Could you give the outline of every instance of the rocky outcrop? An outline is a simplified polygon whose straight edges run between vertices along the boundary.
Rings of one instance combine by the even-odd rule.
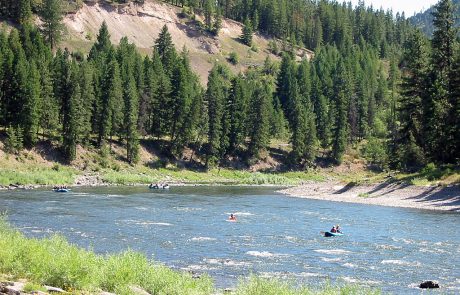
[[[432,281],[426,281],[422,283],[419,286],[419,288],[426,289],[432,289],[439,288],[439,284]]]

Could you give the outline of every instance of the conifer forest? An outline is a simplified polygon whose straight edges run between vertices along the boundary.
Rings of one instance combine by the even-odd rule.
[[[285,164],[293,169],[306,169],[315,165],[318,157],[327,158],[331,163],[340,164],[348,147],[362,142],[372,163],[386,169],[416,170],[431,162],[439,164],[458,164],[460,159],[460,44],[455,23],[457,10],[451,0],[440,0],[433,9],[433,36],[427,37],[402,14],[366,7],[363,2],[354,7],[351,3],[331,1],[283,0],[172,0],[164,2],[181,7],[191,13],[204,15],[206,33],[218,35],[223,17],[244,23],[241,42],[250,48],[254,42],[252,36],[257,33],[281,40],[284,48],[272,48],[279,58],[267,58],[264,64],[238,74],[232,73],[225,62],[216,62],[204,86],[191,67],[187,48],[176,49],[166,26],[152,43],[152,51],[149,55],[142,54],[125,37],[117,44],[112,44],[106,22],[102,26],[88,55],[59,46],[64,33],[62,0],[31,0],[9,1],[1,0],[0,16],[15,24],[13,29],[2,29],[0,33],[0,129],[6,133],[6,146],[11,153],[33,146],[40,140],[51,140],[59,143],[63,155],[68,162],[75,160],[78,146],[90,146],[109,150],[112,141],[121,142],[126,150],[126,161],[134,164],[139,160],[140,139],[161,142],[163,152],[179,159],[187,146],[202,156],[202,167],[222,166],[228,157],[238,157],[250,162],[264,157],[272,139],[290,143],[291,148]],[[293,51],[298,47],[312,49],[315,54],[311,60],[297,58]],[[33,20],[36,15],[41,19],[39,25]]]

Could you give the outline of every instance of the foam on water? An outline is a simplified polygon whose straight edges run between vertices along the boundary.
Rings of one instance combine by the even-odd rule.
[[[416,261],[412,262],[401,260],[383,260],[382,259],[381,264],[391,264],[395,265],[410,266],[418,266],[422,265],[420,263]]]
[[[433,254],[442,253],[448,253],[448,251],[442,249],[434,248],[421,248],[420,247],[419,252],[426,253],[435,253]]]
[[[378,285],[382,283],[380,281],[372,280],[365,280],[359,279],[352,277],[344,276],[340,278],[346,282],[354,284],[374,285]]]
[[[154,222],[150,224],[152,224],[152,225],[167,226],[171,226],[174,224],[163,222]]]
[[[351,251],[340,249],[318,249],[313,251],[324,254],[334,255],[347,254],[352,253]]]
[[[157,222],[145,220],[133,220],[129,219],[127,220],[122,220],[121,222],[123,223],[139,225],[146,226],[151,225],[168,226],[172,226],[172,224],[171,223],[161,222]]]
[[[343,266],[349,268],[354,268],[358,267],[354,264],[350,263],[346,263],[341,266]]]
[[[338,262],[342,260],[341,258],[332,258],[320,257],[321,260],[325,262]]]
[[[402,247],[393,245],[388,245],[385,244],[381,245],[376,245],[377,250],[378,249],[389,250],[397,250],[402,249]]]
[[[192,237],[194,238],[190,239],[190,241],[213,241],[217,240],[216,238],[206,237]]]
[[[178,206],[174,207],[174,209],[176,209],[178,211],[187,212],[200,211],[204,210],[202,208],[190,207],[176,207]]]
[[[273,253],[266,251],[247,251],[246,254],[251,256],[260,257],[283,257],[290,256],[287,254]]]

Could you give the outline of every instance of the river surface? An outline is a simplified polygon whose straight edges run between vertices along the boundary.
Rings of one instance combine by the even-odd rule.
[[[0,192],[0,211],[7,211],[9,222],[29,236],[42,237],[57,233],[64,235],[73,243],[100,253],[110,253],[133,249],[140,252],[175,269],[199,273],[209,273],[214,279],[217,287],[231,287],[236,285],[239,278],[253,273],[267,277],[290,279],[299,284],[320,284],[329,281],[335,284],[350,283],[364,284],[394,294],[421,294],[416,285],[425,280],[438,280],[442,288],[434,294],[460,294],[460,214],[342,203],[294,198],[275,193],[276,188],[234,187],[173,187],[168,191],[157,191],[142,187],[76,188],[68,193],[56,193],[44,190]],[[335,224],[340,224],[345,233],[344,237],[324,238],[319,232],[328,230]],[[235,213],[238,222],[226,221],[230,213]]]

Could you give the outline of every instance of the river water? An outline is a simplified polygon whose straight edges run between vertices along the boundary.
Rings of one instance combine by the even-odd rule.
[[[57,233],[64,235],[73,243],[100,253],[118,252],[129,248],[140,252],[175,269],[199,273],[208,273],[215,279],[216,287],[231,287],[236,285],[239,278],[253,274],[292,280],[297,283],[317,285],[329,281],[334,284],[355,283],[366,285],[395,294],[420,294],[419,283],[426,280],[440,281],[440,294],[460,294],[460,214],[342,203],[293,198],[276,193],[274,188],[238,187],[202,187],[173,187],[168,191],[157,191],[142,187],[76,188],[68,193],[56,193],[44,190],[0,192],[0,211],[7,211],[9,222],[29,236],[42,237]],[[324,238],[319,232],[328,230],[335,224],[340,224],[345,233],[344,237]],[[229,213],[235,213],[238,222],[227,222]]]

